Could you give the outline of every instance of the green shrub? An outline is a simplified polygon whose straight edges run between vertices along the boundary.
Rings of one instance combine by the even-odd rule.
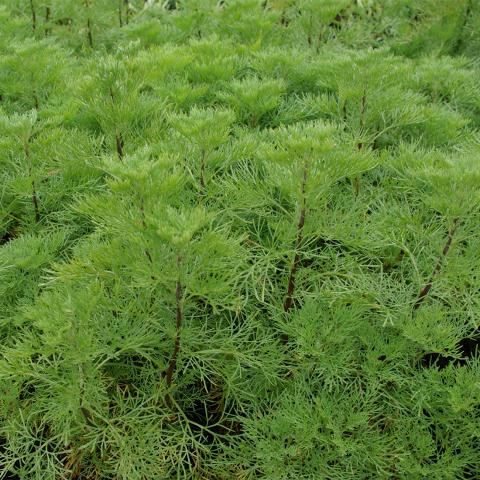
[[[480,319],[480,170],[478,58],[479,1],[356,0],[326,1],[298,0],[117,0],[5,0],[0,15],[0,479],[38,480],[301,479],[473,479],[480,470],[480,360],[479,355]]]

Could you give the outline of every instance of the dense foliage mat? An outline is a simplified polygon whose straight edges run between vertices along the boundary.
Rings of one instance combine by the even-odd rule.
[[[166,0],[2,0],[0,10],[0,478],[28,480],[285,479],[480,479],[480,361],[478,350],[480,315],[480,67],[480,3],[476,0]]]

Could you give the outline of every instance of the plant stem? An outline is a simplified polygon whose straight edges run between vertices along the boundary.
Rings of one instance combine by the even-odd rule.
[[[145,231],[147,230],[146,218],[145,215],[144,203],[144,199],[141,195],[140,198],[140,205],[141,219],[142,225]],[[153,263],[152,257],[149,250],[145,248],[145,254],[150,264],[154,264]]]
[[[364,87],[363,96],[362,94],[360,105],[360,132],[363,132],[365,125],[365,120],[366,104],[367,96],[366,87]],[[360,143],[358,146],[359,150],[363,148],[363,143]]]
[[[88,43],[91,48],[93,48],[93,37],[92,33],[91,22],[90,18],[87,18],[87,35]]]
[[[125,22],[128,26],[129,23],[130,11],[130,1],[128,0],[124,0],[125,6]]]
[[[201,155],[200,176],[200,185],[201,195],[205,195],[206,193],[205,169],[206,167],[205,163],[206,161],[206,153],[204,149],[202,149]]]
[[[31,15],[32,21],[32,29],[34,33],[36,30],[36,13],[34,4],[33,0],[30,0]]]
[[[123,160],[124,154],[124,141],[121,133],[116,133],[115,135],[116,145],[116,149],[118,157],[121,160]]]
[[[45,9],[45,24],[46,22],[45,31],[45,37],[47,37],[48,36],[50,32],[50,27],[49,29],[48,24],[50,20],[51,10],[49,6],[46,6]]]
[[[454,42],[451,50],[453,54],[459,54],[464,42],[463,43],[462,35],[468,22],[470,16],[472,12],[473,7],[472,0],[467,0],[466,4],[459,28]]]
[[[306,185],[308,172],[306,163],[305,162],[301,188],[301,207],[296,230],[297,232],[295,246],[295,256],[291,266],[286,298],[283,307],[285,312],[288,312],[291,308],[293,304],[293,299],[295,291],[297,271],[300,263],[300,250],[303,240],[303,231],[306,215]]]
[[[90,411],[85,407],[84,400],[84,387],[85,381],[83,364],[79,364],[79,407],[80,411],[86,422],[88,426],[94,427],[95,425],[93,421],[93,417]]]
[[[119,26],[122,27],[123,27],[122,14],[122,0],[118,0],[118,10]]]
[[[415,302],[413,309],[418,310],[421,306],[432,288],[434,279],[440,272],[443,262],[447,255],[449,251],[455,234],[459,224],[459,218],[455,218],[451,229],[448,234],[447,239],[441,254],[438,259],[436,264],[427,282],[424,286],[420,291]]]
[[[342,108],[342,119],[346,127],[347,121],[347,101],[346,99],[343,103]],[[345,127],[344,128],[345,130]]]
[[[359,122],[360,130],[360,134],[362,134],[364,130],[365,126],[365,118],[366,106],[367,96],[366,87],[364,87],[363,95],[362,95],[360,103],[360,118]],[[360,190],[361,185],[360,176],[356,175],[354,179],[354,188],[355,196],[358,197]],[[364,146],[363,142],[361,140],[357,145],[358,150],[362,150]]]
[[[87,11],[87,40],[90,47],[93,48],[93,37],[89,10],[90,4],[90,0],[85,0],[84,3],[85,8]]]
[[[182,258],[178,253],[177,258],[177,267],[178,275],[176,283],[176,332],[173,352],[169,364],[165,372],[165,375],[167,386],[170,387],[172,383],[173,375],[175,371],[179,352],[180,351],[181,331],[183,320],[183,289],[181,281],[181,270]]]
[[[36,223],[39,223],[41,218],[40,215],[38,198],[37,196],[35,182],[33,179],[31,183],[32,187],[32,201],[34,206],[35,214],[35,219]]]
[[[119,160],[123,160],[124,154],[124,142],[122,134],[120,132],[116,131],[115,133],[115,137],[116,149]],[[110,96],[113,106],[115,103],[115,96],[111,87],[110,86],[109,91]]]
[[[31,180],[32,194],[31,192],[32,203],[34,207],[35,217],[35,223],[39,223],[41,219],[38,199],[35,182],[33,179]],[[30,136],[24,143],[24,154],[29,164],[28,171],[30,177],[32,177],[32,166],[30,160],[30,147],[29,149],[30,141]]]

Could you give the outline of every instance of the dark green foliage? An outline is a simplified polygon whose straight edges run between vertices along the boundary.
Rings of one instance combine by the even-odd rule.
[[[475,479],[480,471],[480,361],[478,349],[480,334],[480,86],[479,82],[480,10],[479,0],[224,0],[4,0],[0,14],[0,479],[41,480],[136,480],[205,479],[216,480]]]

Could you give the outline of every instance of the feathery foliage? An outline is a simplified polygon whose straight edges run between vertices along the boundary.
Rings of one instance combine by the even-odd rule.
[[[246,480],[475,479],[480,471],[480,354],[480,133],[480,4],[478,0],[3,0],[0,15],[0,480],[166,480],[175,479]]]

